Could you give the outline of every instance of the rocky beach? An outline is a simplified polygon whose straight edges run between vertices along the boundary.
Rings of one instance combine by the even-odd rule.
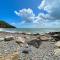
[[[24,33],[26,32],[21,33],[15,32],[16,33],[6,32],[0,32],[0,60],[59,60],[60,58],[60,32],[51,32],[43,34],[35,33],[36,34],[30,33]]]

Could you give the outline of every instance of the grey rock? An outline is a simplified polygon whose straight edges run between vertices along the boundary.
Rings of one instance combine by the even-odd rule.
[[[4,38],[4,41],[9,41],[14,40],[14,37],[12,36],[8,36]]]

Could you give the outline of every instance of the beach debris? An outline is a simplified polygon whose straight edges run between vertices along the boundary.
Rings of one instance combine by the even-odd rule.
[[[12,36],[8,36],[4,38],[4,41],[9,41],[14,40],[14,37]]]
[[[59,48],[54,50],[54,55],[56,56],[60,56],[60,49]]]
[[[55,46],[59,47],[60,49],[60,41],[57,41],[55,44]]]

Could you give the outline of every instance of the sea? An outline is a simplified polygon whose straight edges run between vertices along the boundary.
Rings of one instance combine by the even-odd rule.
[[[55,32],[60,32],[60,28],[0,28],[0,32],[13,32],[11,33],[19,32],[23,32],[36,33],[42,33]]]

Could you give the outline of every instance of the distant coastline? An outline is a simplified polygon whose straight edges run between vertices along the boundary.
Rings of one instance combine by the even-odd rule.
[[[15,28],[17,27],[13,26],[6,22],[2,20],[0,20],[0,28]]]

